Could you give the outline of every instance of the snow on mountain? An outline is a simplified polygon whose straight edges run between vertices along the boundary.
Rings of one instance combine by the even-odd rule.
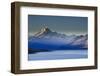
[[[65,34],[61,34],[50,30],[48,27],[43,27],[45,28],[42,28],[39,32],[34,35],[34,37],[43,38],[47,38],[58,37],[63,38],[67,36]]]
[[[86,35],[79,35],[81,36],[77,36],[75,40],[72,44],[73,45],[81,45],[85,48],[87,48],[87,46],[88,36]]]
[[[35,49],[33,48],[38,49],[44,49],[51,50],[55,49],[53,50],[58,49],[69,49],[73,48],[74,50],[75,48],[79,49],[77,48],[81,49],[82,47],[82,49],[86,48],[87,50],[88,42],[88,35],[87,34],[85,35],[67,35],[58,33],[54,31],[52,31],[47,27],[45,27],[43,28],[33,36],[29,38],[28,42],[29,46],[28,47],[32,49],[32,48]]]

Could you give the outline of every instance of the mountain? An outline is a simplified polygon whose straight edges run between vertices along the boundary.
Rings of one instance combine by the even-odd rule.
[[[56,32],[51,31],[48,27],[43,27],[45,28],[42,28],[39,32],[34,35],[34,37],[41,38],[47,38],[51,37],[49,38],[54,37],[61,37],[62,38],[67,36],[65,34],[61,34]]]
[[[74,50],[87,49],[88,47],[87,48],[88,44],[87,43],[88,37],[87,33],[86,35],[67,35],[56,32],[51,30],[47,27],[45,27],[43,28],[33,36],[29,37],[28,40],[28,45],[29,53],[45,51],[61,50]]]

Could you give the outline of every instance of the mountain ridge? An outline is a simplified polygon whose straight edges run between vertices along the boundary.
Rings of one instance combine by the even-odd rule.
[[[82,35],[67,35],[63,34],[53,31],[47,27],[42,28],[39,32],[38,31],[35,35],[34,33],[34,36],[30,37],[28,41],[28,48],[32,50],[33,48],[33,50],[36,49],[34,50],[38,49],[39,51],[42,50],[42,51],[45,50],[62,50],[60,49],[68,50],[73,49],[73,50],[77,49],[75,50],[80,49],[87,49],[88,47],[88,34]]]

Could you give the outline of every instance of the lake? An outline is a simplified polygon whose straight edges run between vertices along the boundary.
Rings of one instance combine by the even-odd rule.
[[[54,50],[56,51],[46,52],[39,52],[32,54],[28,54],[28,59],[29,61],[34,60],[50,60],[63,59],[77,59],[84,58],[88,58],[88,50],[58,50],[60,51],[56,50],[58,51]]]

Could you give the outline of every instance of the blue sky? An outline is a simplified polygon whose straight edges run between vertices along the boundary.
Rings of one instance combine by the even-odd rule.
[[[88,28],[88,18],[86,17],[80,17],[66,16],[51,16],[47,15],[49,16],[41,15],[28,15],[28,31],[29,35],[30,33],[34,33],[33,34],[37,32],[43,27],[45,26],[43,25],[45,25],[53,31],[60,32],[66,34],[87,34]]]

